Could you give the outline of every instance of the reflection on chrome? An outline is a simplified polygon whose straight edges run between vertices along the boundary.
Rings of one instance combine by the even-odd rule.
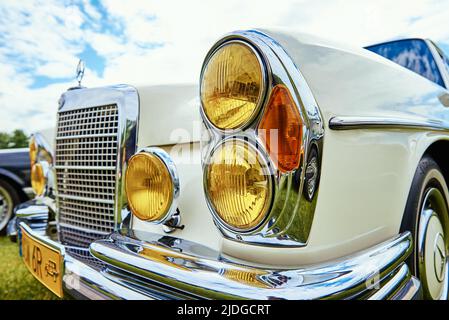
[[[96,241],[90,246],[91,253],[97,258],[111,266],[112,270],[116,268],[137,275],[149,283],[156,282],[169,289],[171,294],[180,290],[192,297],[219,299],[227,298],[270,299],[328,299],[365,298],[376,293],[388,283],[392,288],[376,294],[387,298],[404,285],[413,279],[404,262],[412,248],[411,233],[405,233],[368,250],[340,260],[297,269],[277,269],[256,267],[235,262],[213,250],[198,244],[176,238],[143,232],[139,234],[140,240],[131,232],[130,237],[113,233],[109,239]],[[394,274],[394,286],[388,281],[382,282],[390,276]]]

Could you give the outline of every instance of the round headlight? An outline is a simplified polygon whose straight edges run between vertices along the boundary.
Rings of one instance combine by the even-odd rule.
[[[44,169],[41,163],[36,163],[32,166],[31,173],[31,186],[37,196],[38,194],[38,196],[43,194],[45,189],[45,178]]]
[[[264,77],[264,71],[258,55],[252,48],[245,44],[240,42],[230,42],[220,47],[211,57],[205,66],[201,81],[201,98],[204,112],[209,121],[216,127],[220,129],[234,129],[242,127],[249,123],[256,115],[263,95]]]
[[[31,168],[35,162],[36,162],[38,149],[35,137],[33,136],[32,136],[29,141],[29,155],[31,164]]]
[[[238,140],[228,140],[219,146],[213,152],[205,171],[206,185],[206,193],[213,210],[220,219],[227,225],[234,229],[243,230],[247,230],[252,229],[258,226],[266,216],[270,206],[271,200],[271,177],[268,170],[267,165],[262,156],[255,148],[246,142]]]
[[[161,221],[166,217],[173,201],[174,193],[174,186],[173,181],[166,165],[159,157],[153,154],[145,152],[141,152],[131,157],[129,161],[125,179],[125,187],[129,206],[133,214],[142,220],[149,221]]]

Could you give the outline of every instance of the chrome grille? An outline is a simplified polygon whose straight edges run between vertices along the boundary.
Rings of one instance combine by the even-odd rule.
[[[103,237],[113,231],[114,225],[114,213],[118,143],[118,109],[116,105],[103,106],[64,111],[58,114],[58,124],[56,140],[56,161],[55,165],[57,181],[57,192],[59,215],[59,225],[60,239],[64,244],[82,247],[87,247],[93,241]]]

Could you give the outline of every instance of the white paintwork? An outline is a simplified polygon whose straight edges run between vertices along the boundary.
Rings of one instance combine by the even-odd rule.
[[[198,92],[198,87],[193,84],[176,84],[174,85],[148,86],[136,86],[139,95],[140,105],[138,144],[140,147],[162,145],[169,145],[194,141],[199,141],[199,136],[193,133],[200,131],[195,131],[196,126],[200,126],[200,122]]]
[[[322,112],[326,126],[319,197],[308,245],[302,248],[285,249],[246,245],[226,240],[220,241],[220,237],[213,224],[204,199],[200,164],[178,166],[181,178],[180,208],[187,228],[182,231],[175,231],[175,236],[207,244],[214,248],[221,247],[222,253],[261,264],[291,266],[306,265],[340,257],[374,245],[398,233],[412,178],[419,160],[427,148],[435,141],[449,138],[445,133],[414,130],[384,130],[380,129],[337,131],[328,130],[328,121],[333,116],[391,116],[403,118],[449,119],[449,112],[438,99],[449,92],[424,78],[364,49],[351,47],[287,30],[262,30],[280,43],[292,58],[311,88]],[[187,122],[199,119],[198,107],[180,94],[157,93],[148,88],[140,88],[141,106],[139,138],[139,147],[174,143],[168,138],[171,130],[180,127],[187,130],[194,130]],[[155,226],[142,222],[135,222],[135,227],[163,234],[161,226]],[[198,144],[194,143],[194,149],[198,152]]]

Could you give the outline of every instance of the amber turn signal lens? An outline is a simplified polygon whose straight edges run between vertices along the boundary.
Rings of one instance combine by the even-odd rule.
[[[262,98],[263,86],[263,73],[261,64],[255,52],[247,45],[237,42],[232,42],[221,47],[211,56],[204,70],[201,82],[201,98],[205,115],[213,125],[220,129],[235,129],[243,126],[252,120],[258,110],[259,105]]]
[[[45,189],[45,176],[43,167],[40,163],[36,163],[32,166],[31,173],[31,184],[33,191],[34,189],[35,194],[39,196],[43,194]]]
[[[289,91],[285,86],[277,85],[272,91],[269,102],[266,107],[264,115],[258,128],[258,135],[264,143],[269,154],[272,160],[277,164],[278,168],[281,172],[288,172],[298,168],[302,150],[302,120],[297,107]]]
[[[269,209],[271,196],[271,182],[266,165],[261,156],[256,149],[251,146],[247,143],[241,141],[229,140],[217,148],[213,153],[207,168],[206,169],[206,192],[211,205],[218,216],[225,224],[235,229],[244,230],[255,228],[265,217]]]
[[[142,152],[131,157],[129,161],[125,179],[125,187],[129,206],[133,214],[142,220],[151,221],[157,221],[163,219],[167,214],[173,200],[173,182],[166,166],[160,158],[150,153]]]
[[[35,138],[36,137],[32,136],[29,141],[29,154],[31,166],[32,167],[35,162],[36,162],[38,149]]]

